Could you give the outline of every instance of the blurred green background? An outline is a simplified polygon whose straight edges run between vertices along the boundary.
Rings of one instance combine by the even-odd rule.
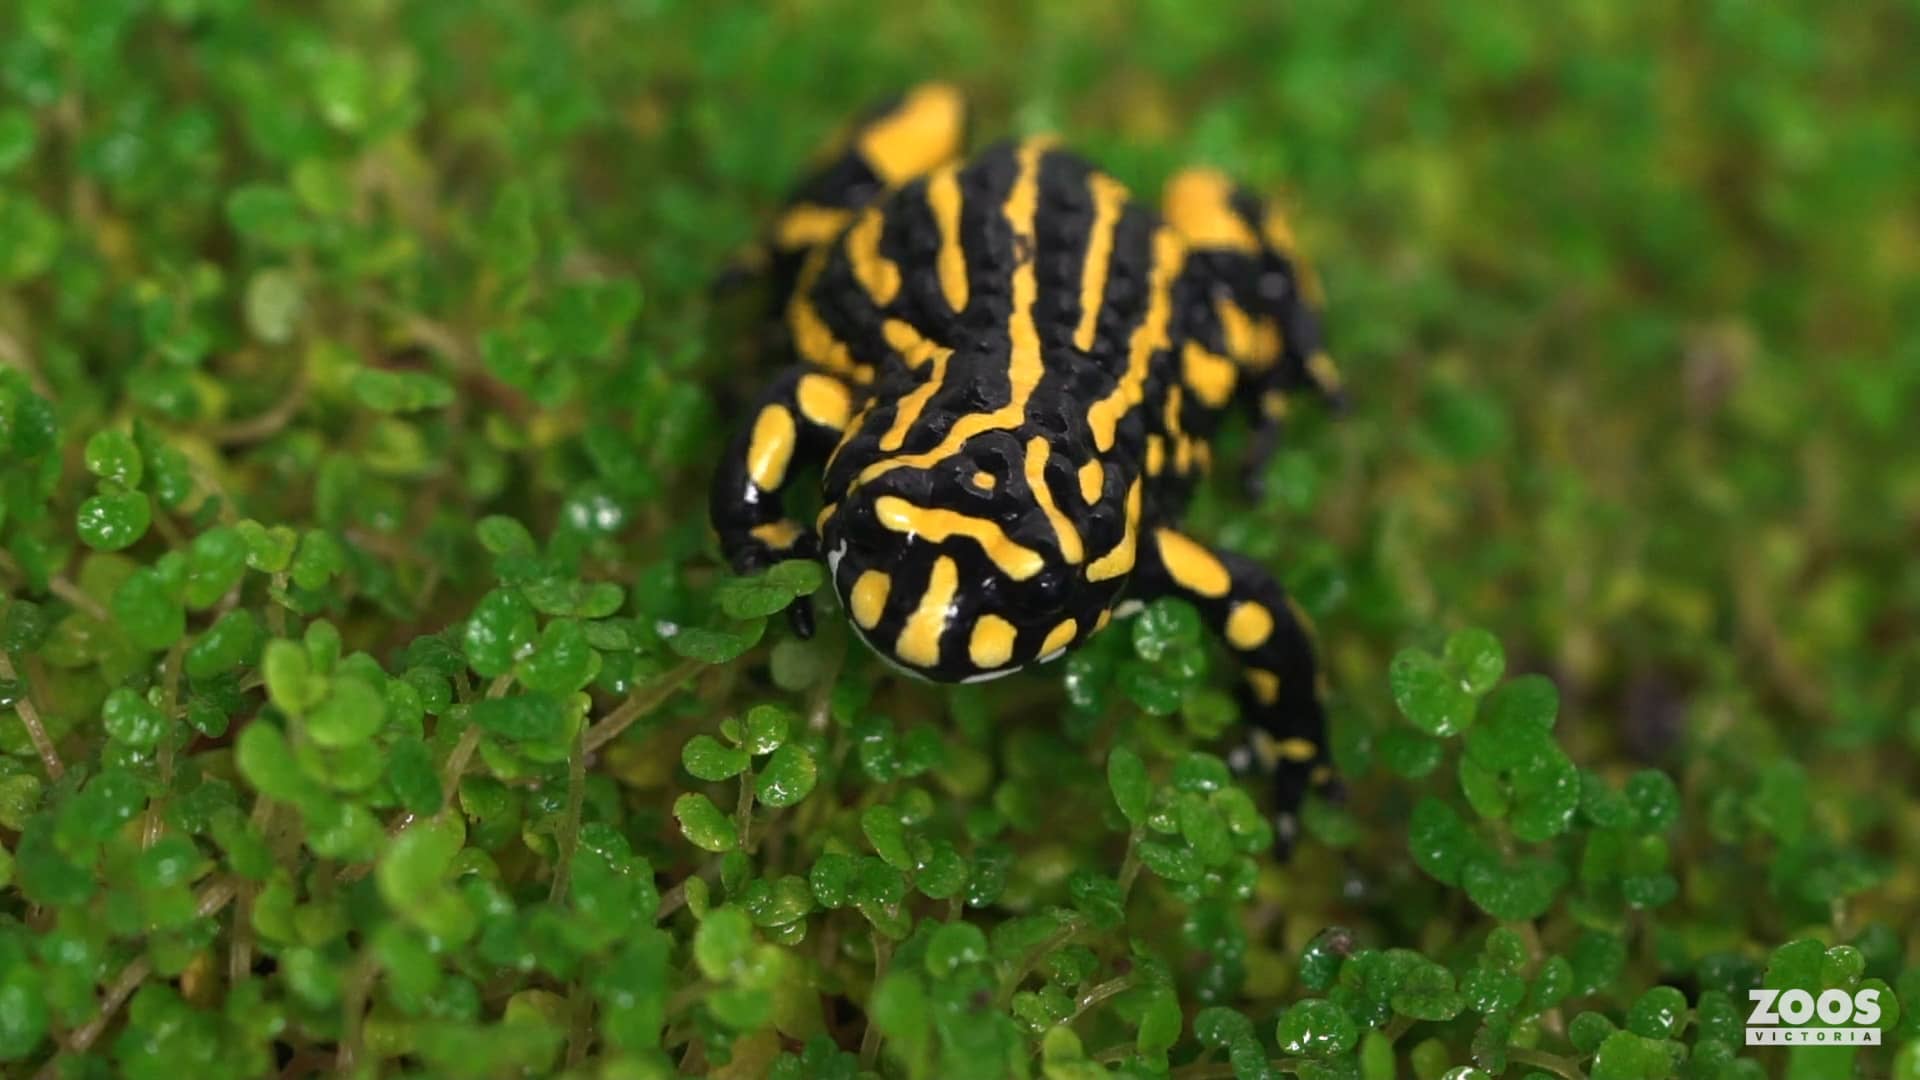
[[[1568,909],[1540,923],[1550,945],[1581,927],[1631,931],[1635,948],[1612,1013],[1652,982],[1704,983],[1702,956],[1765,953],[1799,936],[1858,943],[1889,981],[1920,943],[1920,343],[1920,9],[1910,2],[1496,3],[680,3],[663,0],[251,3],[237,0],[13,0],[0,6],[0,359],[4,375],[7,702],[29,701],[70,771],[53,777],[18,711],[0,718],[2,832],[22,871],[93,776],[132,773],[151,815],[217,780],[301,902],[356,933],[308,933],[258,1000],[180,980],[181,1001],[226,1003],[226,1051],[114,1049],[113,1068],[253,1070],[276,1037],[311,1065],[367,1038],[339,1001],[364,1003],[381,900],[318,884],[315,865],[373,866],[406,798],[390,775],[356,788],[317,764],[327,814],[357,815],[353,842],[276,839],[227,729],[263,715],[259,646],[325,618],[398,679],[452,642],[489,588],[541,580],[616,582],[630,599],[596,638],[593,718],[645,698],[645,717],[567,788],[568,744],[481,750],[514,811],[485,833],[474,796],[467,853],[489,850],[499,890],[531,905],[585,821],[616,826],[665,889],[714,868],[672,824],[682,741],[768,696],[809,717],[824,778],[805,819],[828,849],[859,847],[858,815],[918,787],[862,756],[888,742],[852,720],[869,702],[922,736],[951,832],[988,814],[1013,868],[996,913],[1056,905],[1073,866],[1110,872],[1124,845],[1100,775],[1108,722],[1165,757],[1213,745],[1207,722],[1148,718],[1159,675],[1120,675],[1140,716],[1086,688],[1128,664],[1119,635],[1073,670],[950,695],[895,685],[835,627],[804,648],[775,626],[748,660],[695,673],[659,627],[708,621],[720,572],[703,516],[707,472],[742,400],[774,369],[751,303],[715,302],[707,282],[766,222],[816,146],[860,107],[921,79],[953,80],[976,102],[976,140],[1050,129],[1143,194],[1186,163],[1209,162],[1284,200],[1327,286],[1329,337],[1356,399],[1349,418],[1296,423],[1257,506],[1224,474],[1193,509],[1195,530],[1274,565],[1318,623],[1352,802],[1315,813],[1301,854],[1226,908],[1157,893],[1125,933],[1203,935],[1216,915],[1253,941],[1245,962],[1180,1000],[1245,1007],[1264,1026],[1300,989],[1296,952],[1328,922],[1435,956],[1487,927],[1408,865],[1401,831],[1419,789],[1378,769],[1381,737],[1398,723],[1387,671],[1396,651],[1479,626],[1505,642],[1508,671],[1548,674],[1561,694],[1558,739],[1579,767],[1614,782],[1646,766],[1674,776],[1685,814],[1659,850],[1679,893],[1659,917]],[[0,1007],[45,997],[52,1017],[0,1019],[4,1060],[108,1067],[71,1036],[123,963],[222,970],[239,923],[219,914],[162,951],[134,917],[91,930],[83,975],[0,941]],[[394,1005],[414,1052],[455,1071],[514,997],[519,1019],[559,1009],[613,937],[516,984],[464,967],[472,1008]],[[199,536],[246,521],[298,530],[296,562],[250,530],[251,573],[198,602],[183,577]],[[676,1014],[713,987],[683,960],[693,923],[673,920],[675,1028],[690,1072],[726,1056],[727,1020]],[[89,923],[99,897],[43,888],[0,892],[0,916],[21,933]],[[182,650],[230,611],[258,613],[220,676],[179,687]],[[175,910],[192,882],[262,881],[191,820],[173,823],[198,843],[195,874],[157,884]],[[808,977],[856,1016],[867,1004],[871,953],[821,958]],[[132,746],[100,717],[114,688],[151,696],[172,727]],[[137,862],[109,824],[61,857],[113,885]],[[1055,780],[1104,825],[1048,823],[1036,778]],[[465,715],[425,727],[424,767],[448,768]],[[808,870],[798,847],[713,887]],[[132,1023],[198,1031],[162,994]],[[1467,1059],[1468,1032],[1447,1030],[1419,1068]],[[473,534],[489,513],[524,521],[540,552],[505,532]],[[148,633],[128,579],[168,595]],[[436,685],[480,693],[457,662]],[[1797,1057],[1798,1077],[1849,1068]]]

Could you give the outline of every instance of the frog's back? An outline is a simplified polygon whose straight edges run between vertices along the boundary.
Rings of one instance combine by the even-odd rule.
[[[901,187],[859,211],[842,237],[816,251],[805,267],[787,318],[800,358],[866,383],[904,375],[909,386],[933,349],[963,354],[969,367],[998,364],[1019,377],[1020,364],[1037,362],[1046,377],[1037,404],[1057,395],[1091,404],[1119,384],[1141,382],[1155,349],[1165,349],[1170,326],[1167,293],[1182,252],[1154,209],[1130,197],[1124,185],[1044,139],[997,143],[965,162],[951,163]]]

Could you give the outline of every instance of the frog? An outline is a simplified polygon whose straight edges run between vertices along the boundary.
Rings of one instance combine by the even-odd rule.
[[[957,86],[931,81],[872,107],[822,152],[769,227],[747,266],[769,279],[787,356],[727,445],[710,487],[710,518],[725,558],[744,574],[790,559],[818,560],[856,635],[893,668],[933,683],[979,683],[1053,661],[1163,596],[1190,603],[1238,663],[1240,712],[1252,735],[1229,759],[1272,774],[1277,844],[1289,848],[1307,795],[1340,791],[1328,750],[1324,684],[1308,617],[1264,565],[1183,531],[1180,516],[1214,463],[1213,439],[1232,410],[1250,421],[1247,476],[1259,477],[1296,402],[1310,398],[1341,410],[1346,390],[1324,340],[1324,291],[1281,207],[1209,166],[1186,167],[1169,178],[1156,205],[1047,134],[1005,139],[968,153],[969,104]],[[810,521],[788,512],[789,494],[817,465],[821,508]],[[790,610],[797,633],[812,635],[813,609],[804,597]]]

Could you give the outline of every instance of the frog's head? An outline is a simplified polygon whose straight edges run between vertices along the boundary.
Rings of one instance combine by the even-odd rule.
[[[1040,433],[990,429],[965,440],[948,454],[864,454],[850,445],[830,473],[848,470],[846,494],[823,513],[821,539],[835,587],[860,636],[884,658],[916,676],[943,682],[988,680],[1054,658],[1105,625],[1132,564],[1141,495],[1117,463],[1079,466]]]

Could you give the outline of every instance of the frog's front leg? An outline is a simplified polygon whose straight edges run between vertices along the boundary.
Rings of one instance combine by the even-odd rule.
[[[852,416],[854,393],[841,378],[801,364],[786,369],[762,394],[750,423],[734,435],[716,471],[710,495],[710,516],[726,558],[737,572],[748,573],[789,558],[819,558],[817,538],[809,525],[787,515],[784,497],[795,476],[809,464],[823,461],[838,443]],[[813,629],[811,606],[803,597],[789,611],[796,633],[810,637]]]
[[[1274,773],[1276,793],[1275,818],[1278,845],[1284,854],[1297,836],[1297,809],[1309,791],[1333,792],[1334,777],[1327,751],[1325,716],[1319,693],[1315,658],[1304,620],[1273,576],[1254,560],[1233,553],[1215,551],[1171,527],[1153,527],[1142,540],[1129,596],[1143,600],[1170,595],[1191,602],[1241,662],[1243,682],[1239,695],[1244,717],[1254,728],[1248,751]]]

